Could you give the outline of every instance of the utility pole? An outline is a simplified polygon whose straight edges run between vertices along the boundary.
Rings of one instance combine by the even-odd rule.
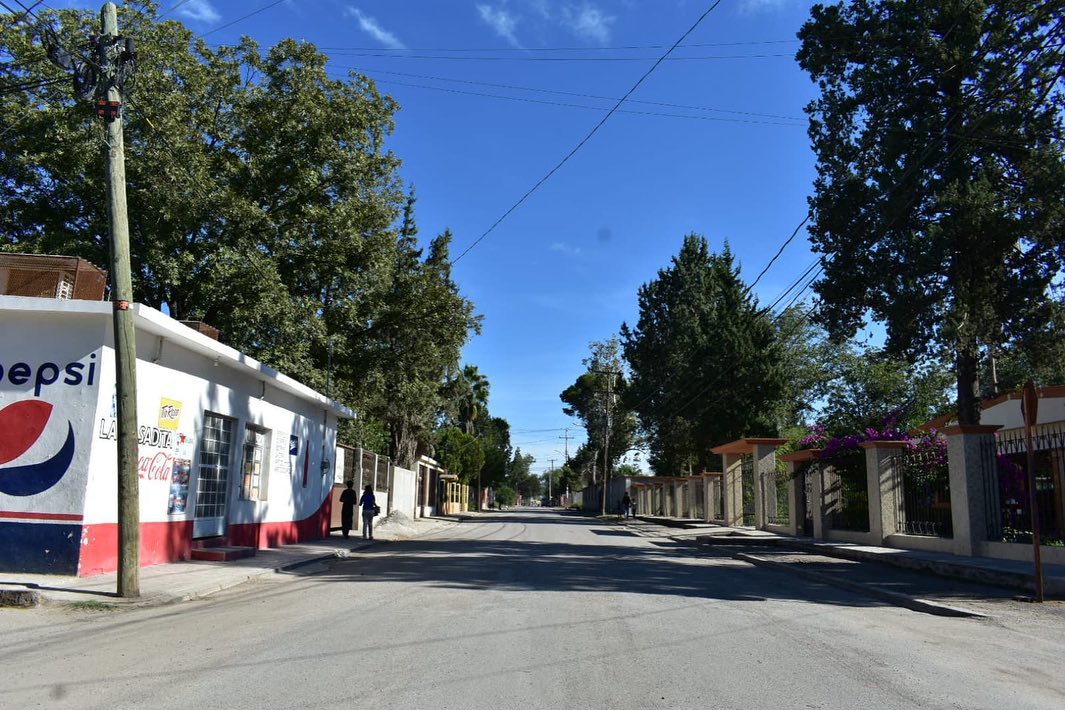
[[[601,515],[607,515],[607,490],[610,476],[609,455],[609,446],[612,423],[611,411],[613,399],[612,388],[613,380],[616,372],[612,370],[596,370],[595,372],[607,376],[605,431],[604,436],[603,463],[603,482],[601,506]]]
[[[122,109],[123,92],[133,75],[136,57],[132,40],[118,36],[117,9],[114,3],[106,2],[101,9],[102,32],[94,41],[90,58],[66,50],[50,26],[43,29],[49,59],[58,66],[73,71],[75,93],[80,100],[95,98],[95,113],[105,121],[104,152],[108,190],[108,206],[111,243],[111,286],[116,374],[118,540],[118,570],[117,591],[120,597],[139,597],[139,522],[138,453],[136,398],[136,347],[132,306],[133,302],[126,195]]]
[[[568,439],[569,437],[568,432],[568,428],[565,428],[563,436],[559,437],[564,439],[564,452],[566,463],[569,459],[568,450]]]
[[[139,515],[137,415],[136,406],[136,347],[133,313],[130,309],[133,299],[131,273],[124,162],[124,141],[121,108],[123,87],[131,75],[134,56],[132,41],[118,37],[117,10],[115,3],[106,2],[101,10],[102,32],[96,47],[101,76],[97,88],[97,111],[105,120],[106,131],[105,148],[107,168],[113,285],[112,291],[115,359],[118,466],[118,525],[119,535],[118,594],[122,597],[139,597]]]
[[[553,459],[549,459],[550,467],[548,471],[548,493],[549,505],[552,498],[552,480],[553,476],[554,464],[555,459],[551,458]]]

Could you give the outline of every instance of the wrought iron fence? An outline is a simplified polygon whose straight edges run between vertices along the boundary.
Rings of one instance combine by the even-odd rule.
[[[1032,520],[1027,471],[1027,444],[1023,429],[997,433],[993,449],[989,446],[984,458],[989,459],[985,465],[985,493],[988,503],[988,539],[1007,542],[1032,543]],[[1065,427],[1059,424],[1037,428],[1033,436],[1036,500],[1042,543],[1050,545],[1065,545],[1065,525],[1062,496],[1065,467]]]
[[[761,479],[764,505],[767,523],[772,525],[785,526],[790,525],[789,493],[789,486],[793,476],[789,473],[782,473],[775,471],[763,472]]]
[[[710,479],[710,498],[711,520],[724,521],[725,517],[724,501],[722,476],[718,475]]]
[[[692,517],[701,520],[706,519],[706,495],[704,479],[703,478],[694,479],[694,488]]]
[[[869,513],[867,480],[864,451],[851,454],[847,454],[831,461],[822,462],[821,469],[823,488],[823,509],[827,514],[825,522],[830,529],[839,530],[869,532]]]
[[[754,461],[752,455],[744,455],[741,462],[742,506],[742,522],[743,526],[753,526],[755,523],[755,490]]]
[[[898,506],[897,532],[908,534],[949,538],[953,536],[949,476],[947,461],[944,454],[934,451],[916,451],[903,453],[890,458],[895,480],[896,502]]]

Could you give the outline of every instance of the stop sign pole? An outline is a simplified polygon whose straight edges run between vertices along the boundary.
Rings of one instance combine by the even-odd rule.
[[[1027,472],[1033,548],[1035,592],[1035,601],[1044,602],[1044,587],[1043,572],[1041,563],[1040,526],[1037,498],[1034,449],[1033,444],[1033,429],[1037,422],[1038,394],[1034,381],[1030,380],[1025,384],[1022,400],[1022,409],[1025,423],[1026,441]]]

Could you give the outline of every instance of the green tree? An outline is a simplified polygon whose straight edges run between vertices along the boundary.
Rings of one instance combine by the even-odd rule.
[[[462,347],[471,333],[479,332],[480,319],[473,312],[473,304],[462,296],[452,278],[448,253],[452,236],[448,230],[430,242],[427,256],[421,261],[407,242],[408,257],[396,260],[389,290],[376,320],[365,332],[383,349],[379,356],[370,358],[363,372],[371,393],[376,395],[370,404],[370,411],[388,427],[391,439],[390,454],[401,466],[411,466],[420,448],[427,450],[432,440],[437,412],[442,408],[445,375],[456,368]],[[400,244],[406,239],[401,231]]]
[[[657,278],[641,287],[638,293],[639,319],[635,326],[622,325],[623,352],[632,376],[625,395],[648,439],[654,472],[669,475],[718,469],[719,461],[710,448],[743,436],[769,435],[776,431],[773,413],[783,395],[785,383],[774,326],[746,290],[727,244],[721,254],[712,254],[704,237],[688,235],[669,268],[659,270]]]
[[[891,425],[906,431],[942,413],[950,404],[949,390],[952,378],[948,370],[935,360],[916,366],[878,349],[847,347],[836,352],[827,367],[831,377],[827,385],[819,419],[829,435],[845,435],[863,431],[867,427]]]
[[[495,488],[495,501],[498,506],[511,506],[515,504],[517,497],[515,490],[506,484],[502,484]]]
[[[177,21],[154,21],[158,4],[149,0],[119,8],[122,32],[136,40],[139,54],[136,83],[123,110],[126,129],[127,173],[135,298],[181,319],[204,320],[220,328],[225,342],[359,410],[361,417],[340,432],[346,441],[387,451],[405,467],[431,442],[444,374],[454,369],[462,346],[479,325],[471,303],[460,295],[450,273],[448,232],[431,241],[424,257],[418,243],[412,189],[404,202],[397,158],[384,147],[398,106],[366,77],[353,72],[344,80],[327,76],[327,57],[310,44],[285,39],[264,53],[248,38],[235,47],[210,48]],[[0,131],[0,249],[70,254],[107,264],[107,218],[98,121],[86,103],[74,100],[68,79],[36,86],[33,82],[65,77],[45,59],[46,34],[3,22],[0,31],[0,80],[6,86],[28,82],[27,89],[0,94],[0,110],[19,119]],[[58,23],[57,35],[64,46],[82,46],[99,23],[93,11],[40,12]]]
[[[536,498],[540,496],[541,488],[541,479],[530,471],[535,459],[532,455],[523,455],[519,448],[514,451],[514,456],[509,465],[506,480],[506,484],[514,489],[520,495],[526,498]]]
[[[609,451],[611,466],[633,445],[637,425],[636,417],[625,405],[624,395],[626,384],[621,361],[619,340],[615,337],[605,341],[594,341],[589,345],[590,355],[582,360],[587,370],[559,395],[565,405],[562,410],[566,415],[577,418],[585,429],[588,445],[601,453],[604,449],[608,429],[610,434]],[[608,394],[612,399],[608,406]]]
[[[1049,318],[1051,284],[1064,267],[1060,236],[1065,232],[1065,162],[1062,149],[1063,99],[1061,72],[1065,34],[1061,3],[1032,0],[857,0],[842,5],[815,5],[800,33],[799,63],[817,83],[821,95],[807,107],[817,167],[810,233],[825,274],[814,286],[821,300],[819,318],[837,340],[851,336],[868,316],[887,325],[889,351],[913,360],[944,347],[953,354],[960,424],[979,423],[979,347],[1019,343]]]
[[[457,475],[460,481],[465,484],[476,483],[478,473],[481,471],[485,459],[484,450],[480,440],[456,427],[446,427],[438,432],[435,457],[447,472]]]
[[[496,417],[490,417],[486,422],[480,436],[485,456],[485,460],[482,469],[482,486],[489,486],[505,480],[507,469],[512,456],[512,451],[510,442],[509,423],[504,419]]]

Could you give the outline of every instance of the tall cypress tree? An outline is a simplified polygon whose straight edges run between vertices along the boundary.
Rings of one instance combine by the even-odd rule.
[[[720,254],[712,254],[704,237],[688,235],[670,267],[659,271],[656,279],[641,287],[638,293],[639,318],[635,327],[621,326],[624,355],[633,375],[626,393],[628,406],[635,410],[651,447],[651,464],[658,474],[675,475],[719,466],[719,461],[709,450],[714,446],[744,436],[767,435],[776,432],[771,414],[784,388],[775,331],[766,315],[760,311],[742,281],[728,245]]]

